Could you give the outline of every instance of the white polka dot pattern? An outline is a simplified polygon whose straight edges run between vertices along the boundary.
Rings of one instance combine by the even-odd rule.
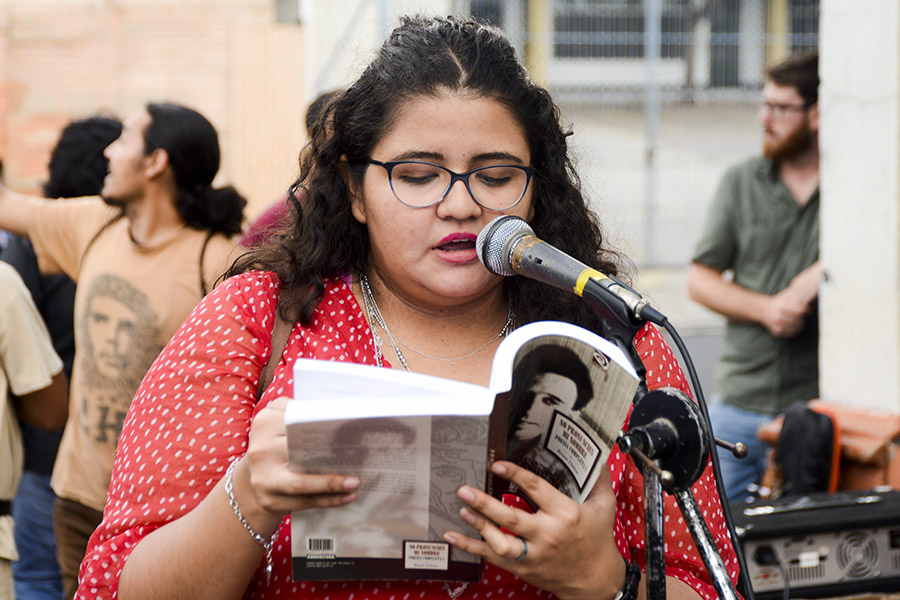
[[[330,281],[312,324],[293,328],[283,359],[275,369],[272,383],[258,404],[254,401],[258,376],[270,353],[272,327],[279,285],[270,273],[249,273],[228,279],[199,304],[150,369],[131,406],[120,438],[104,520],[92,538],[87,557],[81,567],[79,598],[116,598],[116,588],[123,563],[134,546],[147,534],[193,509],[222,477],[230,461],[246,452],[250,422],[258,410],[273,398],[290,394],[293,387],[292,368],[294,357],[304,357],[372,364],[374,360],[370,330],[348,286],[339,279]],[[448,599],[443,583],[428,581],[390,582],[292,582],[290,572],[290,526],[284,526],[274,548],[274,570],[267,584],[261,562],[244,598],[284,598],[334,600]],[[642,477],[634,465],[615,449],[609,460],[613,487],[618,499],[614,535],[618,550],[644,564]],[[665,498],[667,573],[686,581],[705,598],[712,600],[716,595],[672,497]],[[690,393],[674,356],[655,327],[646,326],[634,340],[646,368],[649,388],[672,386]],[[733,580],[738,570],[713,482],[710,464],[693,490]],[[480,583],[469,585],[461,598],[550,598],[548,594],[487,563]]]

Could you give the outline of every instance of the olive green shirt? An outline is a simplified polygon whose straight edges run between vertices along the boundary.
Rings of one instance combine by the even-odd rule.
[[[747,289],[771,295],[786,288],[794,276],[816,261],[819,255],[819,190],[815,192],[805,206],[800,206],[779,178],[771,162],[762,158],[755,158],[727,170],[715,196],[692,262],[723,271],[732,270],[735,283]],[[774,338],[762,325],[732,321],[727,322],[718,372],[718,389],[723,401],[743,409],[764,414],[777,414],[795,400],[808,400],[818,397],[818,309],[813,306],[801,334],[791,339]]]

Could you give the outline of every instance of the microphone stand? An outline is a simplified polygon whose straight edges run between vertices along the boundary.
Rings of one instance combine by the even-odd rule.
[[[601,318],[603,336],[612,341],[629,357],[639,376],[628,433],[620,432],[617,442],[621,450],[632,457],[642,474],[644,481],[644,501],[647,590],[650,600],[664,600],[666,596],[664,514],[663,490],[673,494],[719,597],[728,600],[739,600],[739,595],[728,574],[690,488],[703,472],[712,443],[728,447],[738,456],[747,452],[743,444],[733,445],[715,439],[712,434],[697,377],[683,344],[664,316],[654,311],[661,318],[645,319],[634,313],[617,297],[590,279],[585,286],[581,297]],[[646,370],[633,344],[634,335],[644,326],[647,319],[669,331],[689,366],[689,374],[701,408],[682,392],[671,388],[649,392],[646,383]],[[746,573],[746,566],[734,532],[726,500],[722,500],[723,510],[742,576]],[[720,487],[716,455],[713,451],[714,473]],[[744,594],[752,600],[752,589],[747,583]]]
[[[621,432],[618,441],[620,449],[637,460],[645,482],[645,527],[647,531],[647,546],[648,598],[665,599],[664,555],[661,549],[650,550],[651,542],[658,544],[663,537],[661,508],[652,509],[662,502],[663,488],[674,496],[720,599],[735,600],[739,598],[690,489],[703,472],[710,451],[708,426],[697,406],[687,395],[672,387],[651,391],[637,401],[632,412],[628,433]]]

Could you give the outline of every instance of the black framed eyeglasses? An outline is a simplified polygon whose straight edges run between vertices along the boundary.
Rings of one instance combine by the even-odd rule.
[[[457,181],[463,181],[469,194],[478,205],[488,210],[495,211],[507,210],[515,206],[524,196],[536,170],[532,167],[516,165],[492,165],[473,169],[463,173],[457,173],[439,165],[420,161],[403,161],[383,162],[368,158],[366,163],[383,167],[387,172],[389,181],[393,194],[402,203],[413,208],[422,208],[434,205],[442,201]]]
[[[765,101],[760,103],[759,108],[759,112],[762,114],[766,114],[770,113],[774,119],[781,119],[785,117],[788,112],[802,112],[808,110],[809,107],[804,104],[784,104]]]

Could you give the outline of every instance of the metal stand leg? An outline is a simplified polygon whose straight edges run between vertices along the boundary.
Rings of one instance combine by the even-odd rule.
[[[722,560],[713,542],[712,537],[690,489],[686,489],[674,493],[685,522],[688,526],[709,575],[720,599],[731,600],[739,600],[739,596],[733,585]]]
[[[646,566],[648,598],[655,600],[666,600],[666,586],[664,540],[664,505],[662,493],[662,487],[655,472],[648,469],[644,474],[645,524]]]
[[[690,488],[702,473],[709,458],[711,436],[699,410],[690,398],[677,390],[665,389],[651,392],[639,399],[632,412],[628,434],[621,434],[618,441],[619,448],[633,457],[644,478],[645,528],[648,586],[648,597],[652,600],[665,600],[665,553],[663,488],[674,496],[720,599],[731,600],[740,599],[720,556]]]

